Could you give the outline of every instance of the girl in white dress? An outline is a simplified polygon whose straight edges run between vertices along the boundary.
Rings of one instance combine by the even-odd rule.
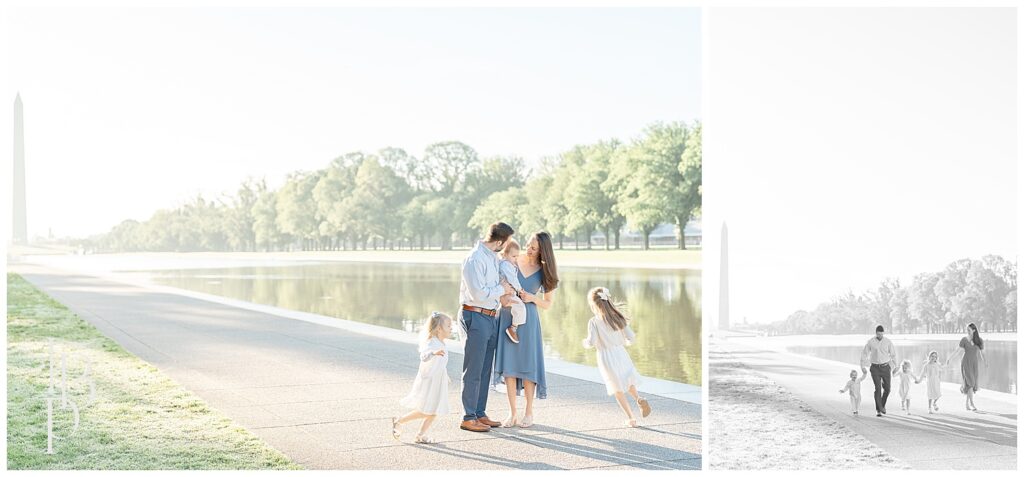
[[[392,432],[395,439],[400,441],[401,431],[399,425],[418,419],[423,419],[419,433],[415,439],[416,443],[430,444],[437,442],[426,434],[436,416],[449,413],[448,392],[450,379],[447,372],[448,356],[444,340],[451,336],[452,328],[452,320],[448,315],[434,311],[424,324],[419,351],[420,365],[410,393],[400,401],[401,405],[414,410],[400,418],[392,417]]]
[[[624,346],[631,344],[635,338],[635,334],[628,324],[628,320],[611,300],[607,288],[597,287],[588,291],[588,301],[594,314],[588,324],[588,336],[583,341],[583,346],[588,349],[596,347],[598,368],[605,382],[608,395],[613,395],[627,417],[625,424],[630,427],[637,427],[636,420],[628,401],[624,394],[628,392],[637,402],[643,417],[647,417],[651,411],[649,403],[638,395],[637,387],[640,382],[640,378]]]
[[[941,373],[943,366],[939,363],[937,350],[929,352],[927,361],[917,382],[923,379],[927,379],[927,393],[929,413],[938,412],[937,401],[941,396]]]
[[[921,379],[913,374],[912,365],[910,361],[905,359],[902,362],[899,369],[894,374],[900,376],[900,385],[899,392],[901,400],[901,409],[905,410],[907,415],[911,415],[909,405],[910,401],[909,397],[909,393],[911,382],[919,382]]]

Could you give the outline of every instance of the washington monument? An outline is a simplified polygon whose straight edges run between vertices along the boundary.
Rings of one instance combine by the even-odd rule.
[[[728,269],[728,234],[726,225],[723,221],[721,232],[720,271],[719,302],[719,313],[718,330],[729,330],[729,320]]]
[[[20,94],[17,94],[14,104],[14,149],[13,172],[13,213],[12,240],[14,244],[27,244],[27,238],[25,178],[24,149],[23,108]]]

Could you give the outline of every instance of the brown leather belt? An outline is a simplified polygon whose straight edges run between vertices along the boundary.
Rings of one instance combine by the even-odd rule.
[[[467,305],[462,305],[462,309],[466,311],[481,313],[482,314],[493,317],[497,315],[497,311],[495,310],[486,309],[479,307]]]

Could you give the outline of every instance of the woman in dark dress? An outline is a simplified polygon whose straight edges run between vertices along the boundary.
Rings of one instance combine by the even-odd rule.
[[[979,361],[985,363],[984,350],[984,343],[979,334],[977,327],[974,323],[970,323],[967,328],[967,336],[962,338],[954,355],[947,359],[946,365],[948,366],[950,360],[962,357],[961,365],[962,381],[961,391],[966,397],[965,406],[968,411],[977,411],[973,398],[978,389]]]

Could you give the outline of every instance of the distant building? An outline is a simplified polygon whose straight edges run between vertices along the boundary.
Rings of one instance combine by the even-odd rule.
[[[660,225],[653,230],[650,236],[650,246],[676,246],[678,239],[678,226],[666,223]],[[702,227],[700,221],[692,220],[684,228],[684,235],[686,246],[700,246],[702,242]],[[643,243],[643,236],[642,232],[630,229],[627,224],[620,233],[620,246],[636,246]],[[604,231],[595,231],[592,236],[592,240],[595,246],[604,244]]]
[[[727,330],[730,328],[729,309],[729,286],[728,273],[729,269],[728,260],[728,232],[726,223],[723,222],[721,230],[720,257],[720,263],[719,276],[720,280],[719,291],[719,313],[718,330]],[[744,324],[746,320],[744,317]]]
[[[702,222],[690,220],[684,228],[684,237],[686,241],[686,245],[693,245],[700,246],[702,243]]]

